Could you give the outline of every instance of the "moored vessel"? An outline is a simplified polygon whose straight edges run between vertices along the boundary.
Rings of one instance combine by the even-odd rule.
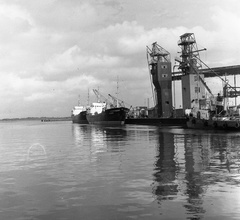
[[[92,103],[91,107],[87,110],[87,114],[86,117],[89,123],[90,124],[109,125],[121,125],[125,124],[126,114],[127,116],[128,110],[128,109],[124,107],[115,107],[107,108],[107,107],[106,103]]]
[[[88,124],[88,122],[86,116],[86,108],[83,106],[74,106],[74,108],[72,110],[71,115],[72,121],[73,123],[84,124]]]
[[[114,102],[111,102],[107,99],[102,96],[97,90],[93,90],[95,94],[98,98],[98,102],[93,102],[90,107],[87,108],[87,112],[86,117],[89,124],[108,125],[121,125],[125,124],[125,120],[128,112],[129,112],[129,108],[124,107],[123,101],[121,105],[118,103],[120,103],[118,99],[110,95],[109,95],[113,100],[114,98]],[[102,102],[100,102],[100,97],[102,97]]]
[[[197,107],[192,108],[187,115],[187,127],[190,128],[207,129],[228,130],[240,130],[240,115],[239,113],[240,109],[236,106],[229,106],[227,105],[228,101],[227,97],[222,96],[221,97],[219,93],[217,97],[212,97],[212,99],[210,99],[208,104],[206,105],[204,109]],[[215,98],[215,103],[214,101]]]

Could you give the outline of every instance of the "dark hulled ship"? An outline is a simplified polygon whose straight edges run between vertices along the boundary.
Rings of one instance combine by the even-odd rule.
[[[75,106],[72,110],[71,116],[72,120],[73,123],[84,124],[88,124],[88,122],[86,116],[86,108],[83,106]]]
[[[108,125],[121,125],[125,124],[125,121],[127,113],[128,113],[129,109],[124,107],[118,107],[108,106],[106,103],[102,102],[98,102],[96,103],[92,103],[91,107],[87,109],[87,112],[86,117],[89,124]]]

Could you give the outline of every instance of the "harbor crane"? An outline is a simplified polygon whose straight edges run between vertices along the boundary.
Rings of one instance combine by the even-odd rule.
[[[153,99],[155,107],[154,113],[155,117],[159,117],[167,118],[171,117],[173,113],[172,98],[172,83],[171,64],[171,60],[170,53],[156,43],[155,41],[150,49],[147,45],[147,56],[148,66],[151,84],[153,96]],[[153,86],[155,87],[153,91]]]
[[[97,89],[93,89],[94,94],[96,95],[98,103],[99,102],[104,102],[109,105],[112,105],[112,103],[100,93]]]
[[[125,107],[124,101],[121,100],[115,97],[110,94],[107,95],[113,100],[113,103],[114,107]]]

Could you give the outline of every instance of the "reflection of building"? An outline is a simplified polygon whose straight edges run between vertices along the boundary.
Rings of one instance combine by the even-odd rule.
[[[202,177],[202,173],[209,165],[209,156],[210,152],[209,145],[209,141],[208,137],[194,136],[189,137],[184,135],[184,139],[180,138],[180,143],[178,143],[178,135],[167,132],[159,132],[159,142],[157,159],[155,165],[154,179],[155,181],[153,192],[157,197],[157,200],[162,203],[165,200],[175,200],[179,195],[179,193],[186,198],[186,203],[182,206],[188,211],[186,212],[195,216],[199,216],[206,211],[203,208],[203,196],[206,183]]]
[[[237,156],[239,147],[239,137],[237,144],[232,137],[230,139],[225,133],[213,134],[215,133],[202,135],[193,135],[184,137],[185,161],[185,174],[184,181],[181,188],[184,193],[187,197],[187,202],[184,206],[188,213],[193,215],[195,219],[200,219],[206,211],[206,204],[209,201],[204,201],[204,196],[205,198],[207,188],[214,187],[213,189],[216,190],[216,186],[218,186],[219,182],[225,183],[225,179],[227,183],[231,181],[228,175],[225,175],[226,171],[233,172],[229,166],[229,163],[233,164],[235,162],[232,159],[238,160]],[[235,165],[235,172],[239,173],[237,168]],[[212,190],[209,190],[210,195],[211,197]],[[202,204],[205,203],[205,206]]]
[[[159,200],[173,199],[172,195],[176,195],[178,191],[177,186],[178,188],[178,186],[175,181],[176,173],[176,163],[174,159],[175,155],[174,136],[173,134],[169,133],[160,133],[159,136],[159,145],[157,159],[155,165],[156,166],[154,175],[156,183],[156,185],[154,189],[154,192]]]
[[[202,197],[204,193],[204,187],[206,187],[204,180],[202,177],[202,172],[208,167],[209,163],[209,150],[208,139],[203,136],[193,136],[189,142],[189,138],[185,137],[185,144],[184,142],[185,150],[185,175],[186,185],[184,184],[186,188],[184,189],[185,193],[188,197],[188,204],[183,206],[190,212],[196,215],[206,212],[203,208],[203,199]]]

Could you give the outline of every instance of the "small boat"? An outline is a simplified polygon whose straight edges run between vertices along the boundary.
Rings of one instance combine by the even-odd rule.
[[[74,108],[72,110],[71,115],[72,121],[73,123],[84,124],[88,124],[88,122],[86,116],[86,107],[82,106],[74,106]]]
[[[187,119],[187,126],[188,128],[207,129],[226,130],[240,130],[240,117],[238,116],[239,117],[220,116],[216,115],[208,119],[198,118],[197,118],[190,114],[190,115]]]
[[[240,111],[239,106],[235,105],[236,106],[228,106],[228,100],[229,96],[222,96],[218,93],[217,97],[212,97],[203,105],[199,108],[199,104],[198,106],[194,106],[186,115],[187,115],[187,127],[190,128],[206,129],[229,130],[240,130]],[[226,91],[227,86],[224,90],[224,94],[230,93]]]

